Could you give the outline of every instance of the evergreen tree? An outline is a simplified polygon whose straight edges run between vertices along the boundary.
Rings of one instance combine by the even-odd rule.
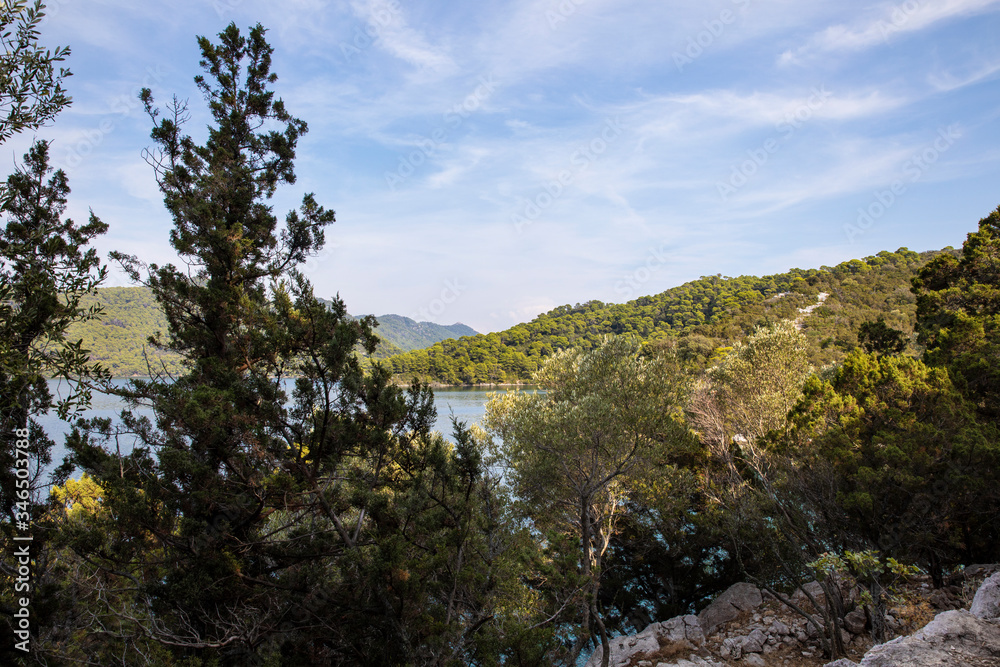
[[[66,340],[70,325],[97,317],[100,308],[83,306],[82,299],[93,292],[106,275],[95,249],[86,247],[93,238],[107,230],[107,226],[92,214],[87,224],[79,226],[70,219],[62,220],[69,189],[64,171],[53,172],[48,163],[48,143],[36,142],[24,157],[24,165],[7,179],[7,196],[2,209],[8,220],[0,232],[0,508],[5,550],[11,554],[15,527],[22,536],[39,516],[30,509],[38,507],[44,472],[51,463],[54,444],[36,420],[54,406],[63,420],[85,408],[90,398],[90,382],[107,376],[101,365],[91,363],[79,340]],[[57,402],[49,390],[46,375],[69,381],[68,392]],[[31,546],[37,563],[45,542],[41,532]],[[4,609],[13,613],[8,596],[13,595],[12,586],[3,592]]]
[[[888,326],[885,322],[884,316],[880,316],[876,321],[863,322],[859,327],[858,335],[859,343],[868,353],[891,354],[900,354],[906,347],[906,339],[901,331]]]
[[[977,406],[980,414],[987,419],[995,421],[1000,417],[1000,207],[978,222],[978,231],[969,234],[959,258],[949,254],[939,256],[922,269],[913,281],[913,290],[917,297],[918,341],[927,347],[926,360],[929,364],[948,367],[954,379]]]
[[[833,479],[816,474],[804,484],[817,491],[826,488],[828,496],[814,496],[814,504],[823,506],[841,545],[860,550],[878,549],[885,555],[926,567],[940,586],[943,570],[962,563],[983,562],[997,558],[997,528],[996,467],[1000,459],[994,424],[977,421],[974,406],[955,389],[946,368],[929,366],[911,357],[854,351],[827,382],[813,376],[807,383],[803,399],[792,414],[794,454],[806,472],[832,471]]]
[[[295,144],[307,129],[272,93],[271,49],[259,24],[245,36],[231,24],[214,44],[200,37],[204,75],[196,78],[215,120],[203,146],[181,132],[187,108],[176,101],[161,121],[149,90],[142,93],[158,148],[148,153],[175,224],[169,239],[186,267],[142,265],[137,258],[117,255],[133,278],[148,285],[165,312],[168,331],[154,342],[184,358],[183,375],[132,381],[122,395],[132,405],[151,405],[156,423],[125,413],[120,426],[98,421],[73,441],[76,460],[102,491],[101,509],[67,537],[74,550],[84,554],[85,587],[67,588],[67,595],[83,596],[73,621],[81,627],[75,650],[102,655],[170,653],[175,659],[239,665],[284,661],[296,664],[449,664],[474,659],[489,663],[510,641],[497,609],[497,596],[517,588],[502,545],[517,529],[504,523],[477,441],[461,430],[455,448],[428,431],[434,419],[431,391],[419,384],[405,390],[389,384],[389,372],[376,364],[364,372],[357,351],[375,351],[374,318],[352,319],[340,298],[323,304],[295,267],[320,248],[333,215],[308,195],[281,229],[267,202],[279,185],[294,183]],[[137,437],[132,453],[120,456],[110,443],[127,433]]]
[[[103,569],[135,576],[137,616],[120,609],[106,609],[164,644],[192,652],[252,650],[280,625],[275,575],[290,566],[268,527],[269,516],[284,508],[289,490],[276,483],[302,441],[289,441],[291,416],[281,381],[305,352],[321,358],[328,421],[334,422],[336,383],[360,392],[362,381],[352,351],[355,345],[375,346],[370,321],[349,321],[341,301],[324,308],[295,267],[324,244],[323,230],[335,217],[307,194],[299,211],[289,213],[282,229],[267,202],[279,185],[295,183],[293,163],[297,141],[307,130],[306,123],[289,115],[269,87],[277,78],[270,70],[272,50],[260,25],[245,36],[233,24],[221,33],[219,45],[199,37],[205,76],[195,77],[214,120],[204,146],[182,133],[188,110],[176,99],[162,120],[148,88],[140,95],[154,123],[155,149],[147,152],[174,223],[169,240],[186,267],[142,265],[137,258],[115,254],[133,280],[150,286],[168,321],[165,336],[150,341],[185,358],[185,373],[174,380],[164,375],[133,383],[121,394],[131,405],[150,404],[157,414],[156,423],[123,413],[123,428],[138,437],[132,454],[120,458],[86,437],[76,443],[77,462],[97,481],[116,520]],[[109,437],[110,423],[92,425]],[[364,386],[378,398],[387,388]],[[299,411],[298,421],[311,422],[312,414]],[[396,412],[386,422],[387,427],[403,418]]]

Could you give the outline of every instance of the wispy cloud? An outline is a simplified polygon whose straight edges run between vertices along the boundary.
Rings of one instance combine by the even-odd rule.
[[[949,92],[985,81],[1000,72],[1000,62],[995,61],[986,63],[976,63],[972,71],[967,71],[957,75],[954,71],[948,71],[933,73],[928,76],[928,80],[937,92]]]
[[[856,119],[885,113],[910,103],[907,98],[873,90],[850,90],[846,92],[820,84],[806,88],[800,92],[763,92],[743,93],[732,90],[711,90],[688,95],[668,96],[648,101],[649,109],[657,109],[654,115],[662,117],[663,111],[669,110],[675,119],[682,116],[690,123],[716,124],[720,119],[735,120],[739,127],[765,126],[778,124],[804,107],[810,110],[810,117],[842,121]],[[689,129],[675,124],[675,129],[681,131]]]
[[[380,47],[394,56],[418,68],[441,72],[453,72],[456,65],[443,49],[433,47],[423,34],[409,25],[405,17],[403,4],[395,0],[353,0],[351,4],[356,15],[366,23],[366,29]]]
[[[1000,4],[1000,0],[939,0],[935,2],[927,0],[906,0],[899,4],[881,6],[875,15],[859,22],[836,24],[816,33],[800,48],[783,52],[778,61],[783,65],[801,63],[804,58],[839,51],[861,51],[882,43],[887,43],[893,35],[921,31],[945,20],[995,10]]]

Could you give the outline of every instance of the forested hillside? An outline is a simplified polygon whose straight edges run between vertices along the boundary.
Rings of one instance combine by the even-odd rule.
[[[115,376],[149,375],[150,371],[176,373],[181,370],[180,357],[174,353],[157,349],[147,343],[148,338],[158,332],[166,332],[168,323],[151,290],[144,287],[110,287],[99,289],[97,295],[89,294],[82,298],[85,306],[99,304],[103,306],[103,313],[99,319],[75,323],[68,329],[67,339],[71,341],[82,340],[84,349],[90,350],[90,360],[99,362]]]
[[[802,323],[807,337],[814,343],[812,362],[820,366],[837,360],[857,345],[856,331],[858,324],[883,316],[887,324],[910,335],[915,321],[915,301],[909,285],[916,270],[942,251],[918,253],[902,249],[819,269],[794,269],[782,274],[760,277],[707,276],[653,296],[646,296],[620,305],[595,301],[563,306],[499,333],[479,334],[464,324],[444,326],[394,315],[379,316],[376,333],[382,341],[374,357],[386,360],[401,382],[415,378],[444,384],[523,383],[557,350],[577,346],[589,351],[606,334],[633,334],[645,341],[663,345],[680,344],[689,360],[704,365],[715,351],[749,334],[755,326],[798,317],[798,309],[814,304],[821,291],[831,296]],[[147,287],[118,287],[100,289],[97,297],[85,296],[84,305],[102,303],[105,312],[99,320],[74,324],[69,331],[69,340],[82,339],[84,348],[116,376],[148,375],[150,362],[155,370],[179,371],[177,355],[154,349],[145,342],[157,331],[166,331],[166,320]]]
[[[828,299],[802,322],[804,331],[813,344],[812,362],[820,366],[837,360],[857,345],[856,328],[861,323],[883,316],[887,324],[910,335],[915,322],[915,301],[909,283],[917,270],[942,251],[918,253],[905,248],[818,269],[794,269],[782,274],[761,277],[745,276],[734,278],[711,275],[652,296],[647,296],[622,304],[607,304],[597,301],[563,306],[502,332],[443,341],[425,349],[391,357],[387,362],[402,381],[415,377],[444,384],[523,383],[557,350],[573,347],[592,350],[604,334],[630,334],[660,345],[680,344],[688,359],[703,366],[717,349],[729,345],[750,333],[756,326],[799,317],[799,309],[816,303],[818,293],[829,293]]]
[[[82,304],[85,308],[99,303],[105,309],[100,319],[76,323],[68,329],[67,340],[83,340],[83,348],[91,351],[90,358],[108,368],[115,377],[146,376],[152,371],[167,371],[173,375],[181,369],[177,354],[156,349],[148,344],[148,339],[158,331],[166,332],[167,322],[151,291],[145,287],[110,287],[99,289],[97,296],[90,294],[83,297]],[[444,326],[390,314],[378,317],[377,335],[382,341],[375,353],[375,358],[383,358],[430,345],[450,337],[476,335],[473,329],[460,323]]]

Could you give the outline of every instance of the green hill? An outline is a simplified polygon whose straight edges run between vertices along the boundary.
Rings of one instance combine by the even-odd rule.
[[[67,333],[67,340],[83,340],[83,347],[90,350],[92,360],[99,361],[117,377],[148,375],[151,371],[176,373],[182,370],[179,355],[158,350],[146,343],[149,337],[159,331],[167,331],[167,321],[149,289],[142,287],[111,287],[99,289],[97,295],[89,295],[82,301],[86,307],[100,302],[105,308],[101,319],[72,325]]]
[[[656,295],[642,297],[623,304],[608,304],[597,301],[563,306],[499,333],[478,334],[463,324],[444,326],[394,315],[381,315],[376,333],[384,340],[375,356],[389,364],[401,382],[416,378],[443,384],[519,383],[528,381],[544,360],[560,349],[575,346],[590,349],[605,334],[633,334],[652,345],[677,346],[691,363],[704,365],[719,350],[750,333],[756,325],[799,317],[799,309],[816,304],[819,292],[830,296],[802,321],[803,329],[813,344],[813,361],[817,366],[835,362],[858,343],[854,332],[859,324],[883,316],[889,325],[910,334],[915,321],[915,299],[908,289],[914,272],[940,252],[957,252],[952,249],[917,254],[904,248],[828,267],[797,269],[771,276],[706,276]],[[103,362],[117,376],[148,375],[150,367],[175,373],[181,370],[179,356],[152,349],[146,342],[149,336],[166,329],[165,319],[148,289],[141,287],[103,288],[84,305],[99,301],[106,307],[102,320],[73,325],[69,333],[71,339],[82,338],[93,359]]]
[[[443,341],[427,348],[393,356],[386,360],[402,382],[417,377],[432,382],[448,384],[524,383],[554,351],[575,345],[590,350],[604,334],[633,334],[654,345],[677,346],[690,362],[705,365],[716,351],[747,335],[758,325],[800,317],[799,309],[816,304],[819,293],[829,293],[829,298],[802,321],[804,331],[813,343],[813,364],[833,363],[858,344],[855,333],[858,324],[883,316],[887,324],[910,335],[915,322],[915,300],[909,289],[914,272],[940,252],[957,252],[950,248],[941,251],[918,253],[902,249],[819,269],[792,269],[786,273],[761,277],[703,277],[657,295],[642,297],[623,304],[607,304],[597,301],[559,307],[530,321],[500,332]]]
[[[83,340],[83,346],[91,351],[91,359],[102,362],[116,377],[145,376],[152,370],[176,373],[182,370],[179,355],[154,349],[146,341],[158,331],[166,331],[167,323],[150,290],[144,287],[112,287],[99,289],[97,294],[84,298],[85,307],[99,302],[105,307],[102,319],[73,325],[67,334],[70,340]],[[382,358],[430,345],[450,337],[476,335],[476,331],[463,324],[444,326],[426,322],[421,323],[396,315],[384,315],[377,318],[379,323],[376,333],[383,341],[376,353],[376,358]]]

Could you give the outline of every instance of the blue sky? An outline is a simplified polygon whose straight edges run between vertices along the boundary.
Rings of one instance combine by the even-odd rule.
[[[71,177],[70,214],[82,221],[90,208],[111,226],[97,245],[103,253],[116,249],[161,263],[172,259],[166,236],[171,224],[142,153],[151,126],[135,97],[147,85],[161,103],[175,95],[192,103],[191,135],[203,138],[207,117],[192,78],[199,73],[196,35],[214,37],[231,21],[243,29],[263,23],[275,52],[276,91],[291,112],[310,124],[298,148],[297,181],[272,200],[280,218],[308,192],[338,213],[324,252],[305,267],[320,297],[340,293],[352,313],[394,313],[445,324],[461,321],[481,331],[501,330],[556,306],[594,299],[618,303],[710,274],[757,275],[827,265],[904,246],[916,251],[960,245],[977,221],[1000,204],[1000,0],[911,0],[888,2],[760,0],[521,0],[466,3],[411,0],[171,0],[64,0],[51,2],[42,36],[47,45],[71,45],[73,106],[37,135],[53,141],[52,157]],[[7,142],[9,161],[23,153],[32,137]]]

